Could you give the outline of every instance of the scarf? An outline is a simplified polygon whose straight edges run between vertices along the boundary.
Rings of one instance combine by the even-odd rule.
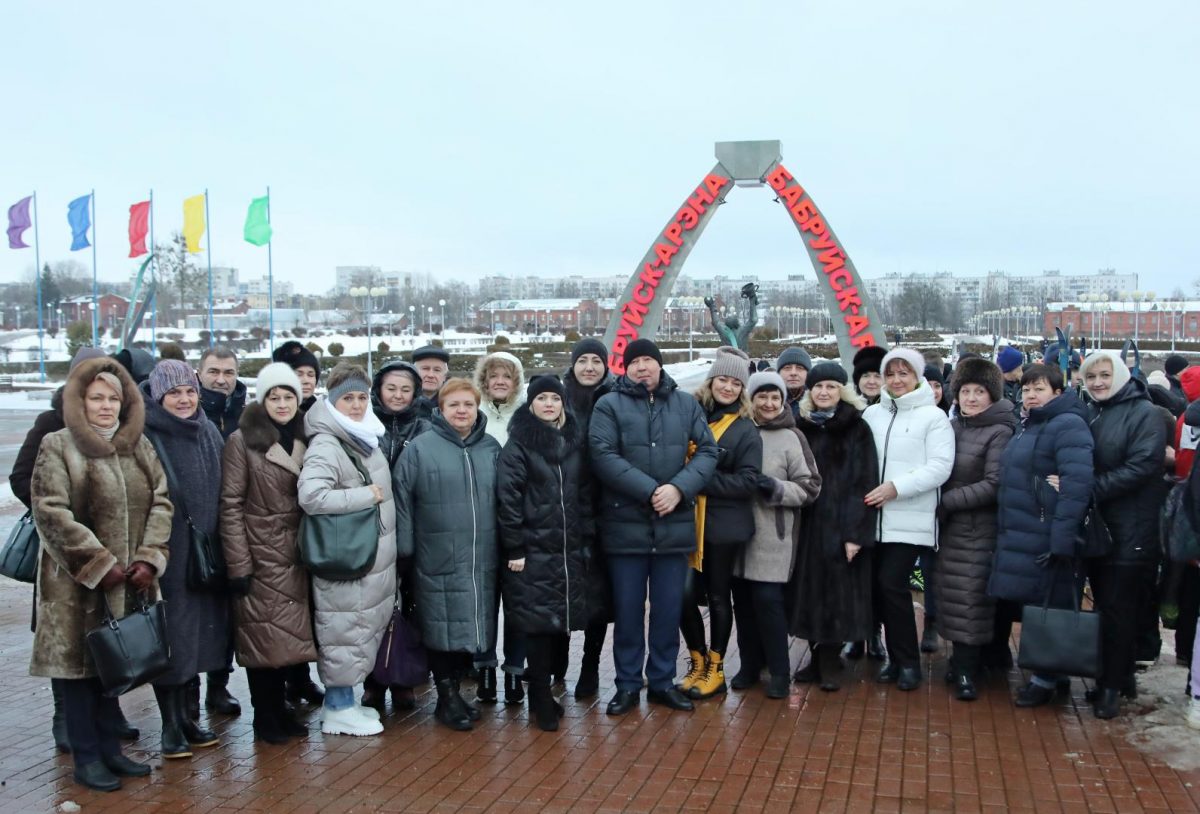
[[[109,428],[105,429],[89,423],[89,427],[98,435],[105,440],[111,442],[120,427],[120,421],[118,420]]]
[[[369,454],[379,447],[380,437],[384,435],[385,429],[380,421],[372,410],[368,410],[361,421],[357,422],[339,411],[330,404],[329,411],[335,421],[346,433],[351,441],[362,450],[364,454]]]
[[[698,572],[702,572],[704,548],[704,535],[706,516],[706,496],[702,493],[695,497],[695,526],[697,545],[695,551],[688,555],[689,566]],[[739,417],[737,404],[724,407],[719,407],[710,415],[709,427],[713,434],[715,441],[719,442],[724,433]],[[695,442],[689,442],[688,461],[694,453],[696,448]]]
[[[834,416],[836,412],[836,408],[831,410],[819,411],[812,411],[807,417],[809,421],[818,426],[822,425],[827,421]]]
[[[278,443],[288,455],[292,454],[294,448],[295,434],[295,430],[293,420],[283,425],[271,419],[279,435]]]

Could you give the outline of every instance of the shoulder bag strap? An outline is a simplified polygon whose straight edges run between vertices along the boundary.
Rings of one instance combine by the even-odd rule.
[[[191,523],[190,513],[187,509],[183,493],[183,489],[179,487],[179,483],[164,447],[156,436],[150,433],[146,433],[146,437],[151,441],[168,480],[170,486],[175,486],[174,490],[178,495],[178,502],[188,522]]]

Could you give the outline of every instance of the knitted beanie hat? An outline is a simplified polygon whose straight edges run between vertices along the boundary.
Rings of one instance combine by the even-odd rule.
[[[347,363],[339,363],[330,374],[327,381],[327,399],[331,405],[335,403],[344,395],[351,392],[357,392],[370,393],[370,383],[365,372],[361,367]]]
[[[191,386],[199,393],[200,387],[198,379],[194,371],[184,362],[172,359],[159,361],[148,376],[151,396],[155,402],[161,402],[165,394],[173,388],[183,386]]]
[[[777,370],[782,370],[783,367],[790,364],[799,364],[807,370],[811,371],[813,364],[809,353],[801,347],[793,346],[785,349],[779,356],[776,361],[775,366]]]
[[[773,371],[759,371],[749,377],[748,385],[746,385],[748,393],[751,398],[758,392],[767,389],[773,388],[779,391],[781,395],[786,397],[787,389],[785,382],[779,374]]]
[[[628,344],[623,355],[623,361],[625,368],[628,368],[632,361],[640,357],[647,356],[658,362],[661,367],[663,363],[661,352],[656,344],[652,340],[645,338],[639,338]]]
[[[275,362],[265,366],[260,370],[256,382],[257,401],[263,402],[272,388],[283,387],[292,390],[298,399],[302,399],[302,386],[292,366],[282,362]]]
[[[608,350],[602,341],[593,337],[586,337],[578,341],[571,350],[571,365],[573,366],[583,354],[596,354],[606,366],[608,362]]]
[[[823,361],[816,364],[809,373],[806,382],[806,387],[810,389],[820,382],[827,381],[834,381],[841,385],[848,384],[848,378],[845,370],[839,363],[831,361]]]
[[[717,349],[716,356],[706,376],[708,380],[721,376],[731,377],[737,379],[746,387],[750,374],[750,360],[748,355],[739,349],[729,346],[722,346]]]
[[[1164,360],[1164,368],[1168,376],[1177,376],[1185,369],[1189,366],[1187,359],[1179,354],[1172,354]]]
[[[565,388],[558,376],[551,374],[541,374],[533,377],[527,386],[526,401],[531,403],[539,395],[546,392],[556,393],[563,399],[566,395]]]
[[[885,376],[889,364],[896,359],[908,365],[917,377],[921,378],[926,366],[926,362],[922,354],[914,349],[906,347],[896,347],[886,353],[881,360],[879,371]]]
[[[1023,354],[1016,348],[1009,346],[1005,346],[998,351],[996,358],[996,363],[1003,373],[1008,373],[1019,367],[1023,364],[1024,360]]]
[[[321,364],[313,352],[296,340],[291,340],[276,348],[272,355],[273,361],[286,363],[294,370],[300,367],[311,367],[316,373],[318,381],[321,374]]]

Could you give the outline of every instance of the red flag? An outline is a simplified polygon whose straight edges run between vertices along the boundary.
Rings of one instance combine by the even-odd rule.
[[[129,238],[130,242],[130,252],[129,257],[134,258],[148,253],[145,242],[148,231],[148,222],[150,207],[150,201],[143,201],[130,206]]]

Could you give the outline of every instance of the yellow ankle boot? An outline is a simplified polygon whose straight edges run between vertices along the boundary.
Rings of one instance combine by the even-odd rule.
[[[680,691],[686,695],[692,689],[702,676],[706,668],[706,659],[705,655],[698,651],[693,650],[688,652],[690,653],[690,669],[677,686]]]
[[[726,683],[724,673],[723,657],[721,653],[709,650],[708,659],[705,671],[694,685],[690,695],[694,698],[702,699],[726,692]]]

